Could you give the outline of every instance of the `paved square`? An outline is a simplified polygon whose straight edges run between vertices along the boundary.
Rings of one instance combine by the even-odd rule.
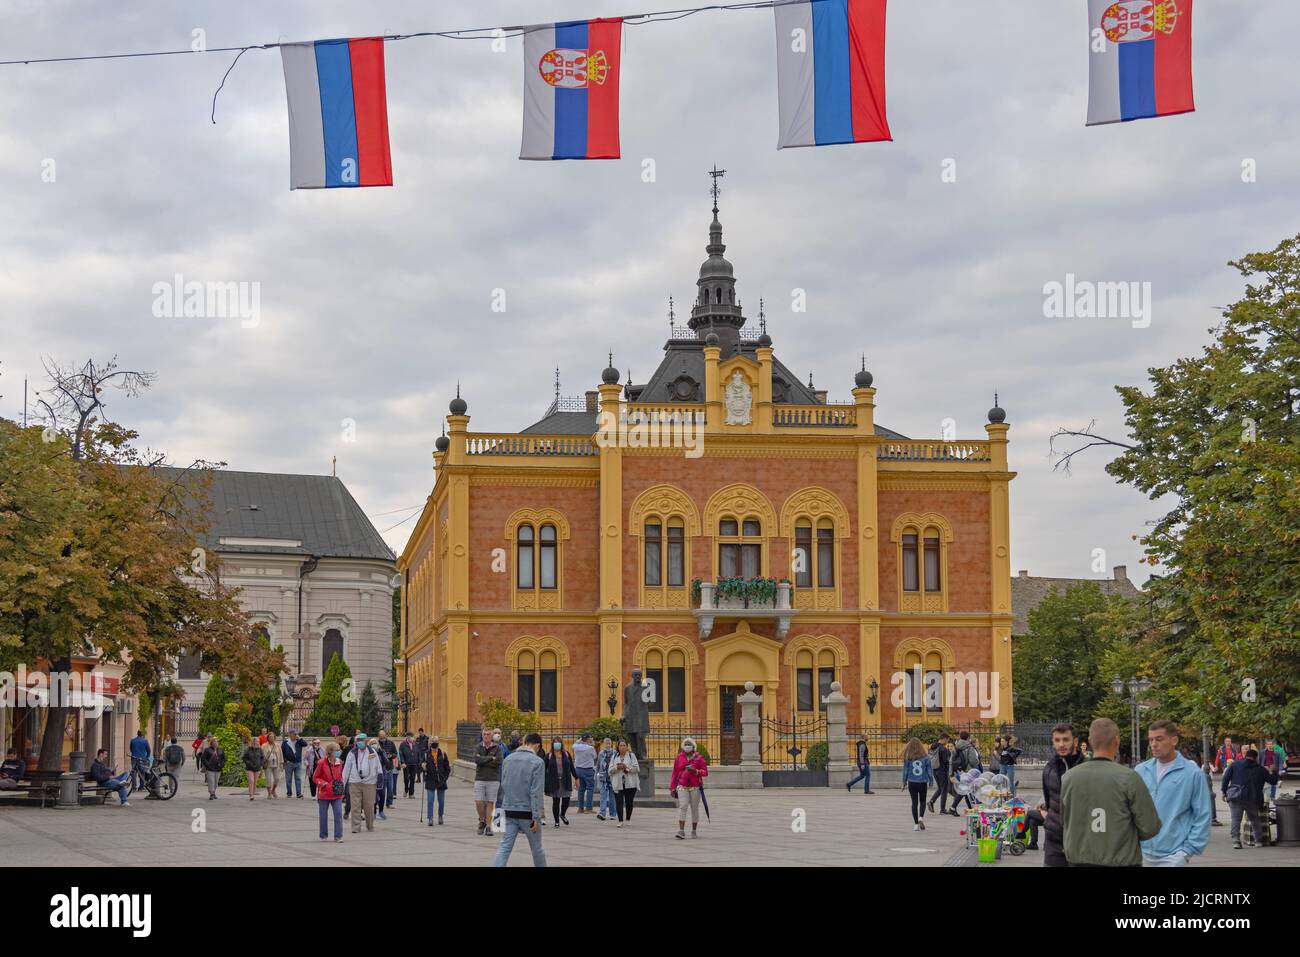
[[[313,866],[328,862],[345,865],[488,866],[499,840],[476,835],[471,786],[454,780],[446,795],[445,825],[430,827],[419,824],[420,802],[399,797],[386,822],[377,821],[375,832],[352,835],[347,821],[343,844],[318,840],[316,803],[309,798],[249,801],[245,792],[224,788],[218,801],[207,801],[204,787],[192,771],[185,771],[178,796],[168,802],[139,799],[120,809],[114,797],[108,805],[74,810],[0,808],[0,845],[9,861],[58,866],[114,865],[215,866],[263,864]],[[544,843],[551,866],[942,866],[968,863],[960,819],[928,814],[926,831],[913,832],[907,796],[898,789],[882,787],[874,796],[821,789],[716,790],[709,793],[713,820],[701,823],[699,840],[675,840],[676,813],[673,809],[637,808],[631,825],[624,828],[569,810],[570,827],[546,826]],[[1213,828],[1209,850],[1194,866],[1300,866],[1300,848],[1231,849],[1226,827]],[[1041,867],[1041,854],[1033,852],[992,865],[999,867]],[[532,866],[526,840],[517,841],[511,866]],[[1023,795],[1035,801],[1038,793],[1025,788]]]

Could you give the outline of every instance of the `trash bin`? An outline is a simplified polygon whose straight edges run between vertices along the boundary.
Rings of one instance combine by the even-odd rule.
[[[69,753],[69,773],[80,773],[84,774],[87,770],[86,765],[86,753],[79,751]]]
[[[1279,796],[1275,801],[1277,817],[1277,829],[1275,841],[1276,845],[1289,847],[1300,846],[1300,796],[1293,795],[1289,796]]]
[[[59,808],[72,808],[80,806],[80,785],[83,778],[83,773],[65,772],[60,774],[58,778],[59,790],[59,796],[55,806]]]

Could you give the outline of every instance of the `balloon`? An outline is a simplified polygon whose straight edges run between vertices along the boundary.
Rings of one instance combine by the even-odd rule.
[[[992,777],[991,782],[996,789],[1004,791],[1010,789],[1010,780],[1005,774],[997,774]]]

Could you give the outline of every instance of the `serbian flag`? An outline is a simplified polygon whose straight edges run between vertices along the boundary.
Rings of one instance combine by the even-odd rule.
[[[1191,48],[1192,0],[1089,0],[1090,56],[1088,126],[1190,112],[1194,110]]]
[[[808,2],[781,4],[774,6],[777,46],[777,71],[780,127],[779,148],[893,140],[886,118],[885,68],[886,0],[812,0]]]
[[[378,38],[321,40],[313,42],[284,44],[280,47],[287,94],[291,158],[291,189],[393,185],[387,118],[383,39]]]
[[[543,160],[578,159],[619,159],[619,73],[622,18],[588,20],[528,26],[524,38],[524,110],[520,159]]]

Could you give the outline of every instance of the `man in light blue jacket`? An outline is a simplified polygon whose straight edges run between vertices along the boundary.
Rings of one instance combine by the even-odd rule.
[[[491,830],[501,834],[501,839],[494,861],[496,867],[506,866],[518,835],[523,832],[530,846],[535,867],[547,867],[547,858],[542,844],[541,821],[543,814],[545,778],[545,764],[537,752],[541,746],[541,736],[534,732],[527,735],[522,746],[511,752],[501,765],[500,782]]]
[[[1211,823],[1211,796],[1199,768],[1178,751],[1179,736],[1177,727],[1172,721],[1158,720],[1149,727],[1149,747],[1153,757],[1137,766],[1136,771],[1145,784],[1155,804],[1162,827],[1155,837],[1141,843],[1145,866],[1185,866],[1191,856],[1202,854],[1208,843]]]

